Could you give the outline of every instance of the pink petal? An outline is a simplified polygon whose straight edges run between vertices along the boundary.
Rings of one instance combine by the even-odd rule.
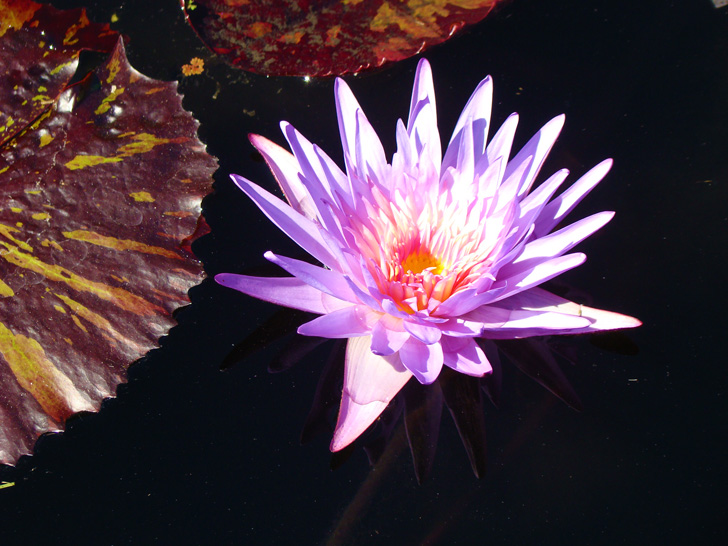
[[[371,326],[367,324],[368,307],[352,305],[321,316],[301,325],[297,330],[299,334],[308,336],[330,338],[348,338],[367,335],[371,331]]]
[[[331,451],[338,451],[349,445],[373,423],[394,397],[413,375],[402,364],[396,355],[385,357],[374,355],[370,349],[370,338],[365,336],[349,339],[347,346],[343,392],[336,427],[330,447]]]
[[[441,370],[443,363],[443,349],[439,342],[430,345],[426,345],[414,338],[410,337],[403,345],[398,353],[401,360],[405,367],[423,384],[430,384],[436,380]]]
[[[316,224],[294,209],[256,184],[240,176],[232,174],[231,178],[256,204],[272,222],[295,242],[315,258],[332,269],[336,267],[336,260],[327,247],[319,232],[319,228]]]
[[[343,301],[329,296],[314,288],[295,277],[256,277],[226,273],[222,273],[215,276],[215,281],[222,285],[268,302],[300,310],[321,314],[328,313],[349,304]]]
[[[300,167],[293,154],[264,137],[252,133],[249,138],[254,147],[260,152],[273,174],[291,207],[312,221],[316,218],[316,210],[308,192],[299,179]]]
[[[482,323],[483,331],[481,335],[485,337],[491,337],[490,331],[508,331],[507,338],[522,337],[512,332],[516,330],[523,330],[536,329],[554,331],[563,331],[584,328],[590,325],[589,319],[573,314],[541,309],[537,310],[518,308],[509,309],[500,307],[485,305],[467,314],[467,319]],[[515,306],[517,304],[509,299],[504,302]]]
[[[560,297],[540,288],[533,288],[515,295],[501,303],[519,307],[572,315],[588,319],[591,323],[588,327],[575,331],[563,332],[566,333],[584,333],[607,330],[638,327],[643,323],[633,317],[609,311],[593,308],[575,303]]]

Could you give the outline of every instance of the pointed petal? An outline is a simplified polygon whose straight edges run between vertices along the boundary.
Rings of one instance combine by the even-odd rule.
[[[281,267],[293,275],[320,291],[339,299],[354,303],[360,303],[358,299],[351,289],[344,276],[336,271],[319,267],[300,260],[277,255],[273,252],[267,251],[264,255],[266,259]]]
[[[431,162],[432,166],[436,168],[438,173],[442,162],[442,154],[440,137],[437,122],[435,94],[431,68],[429,64],[425,59],[421,59],[417,67],[411,100],[407,128],[407,132],[414,140],[420,161],[426,156]]]
[[[436,311],[437,316],[457,318],[481,306],[492,302],[496,300],[500,294],[504,293],[509,287],[505,285],[491,289],[479,294],[475,288],[470,288],[462,290],[449,298],[438,307]]]
[[[456,164],[462,139],[467,137],[473,144],[474,161],[476,165],[485,152],[487,137],[489,130],[492,105],[493,88],[492,80],[489,76],[480,82],[466,104],[459,118],[442,162],[442,171]]]
[[[538,264],[532,268],[505,279],[499,278],[498,282],[494,284],[492,289],[506,287],[492,302],[503,300],[515,294],[536,286],[567,271],[580,265],[585,261],[586,257],[583,253],[574,253],[554,258]]]
[[[561,169],[555,173],[545,181],[539,185],[536,189],[523,198],[519,205],[518,217],[514,221],[514,227],[517,228],[509,238],[515,241],[526,237],[526,232],[533,229],[535,232],[534,223],[545,206],[548,201],[558,189],[569,173],[568,169]],[[510,248],[513,244],[510,240],[505,246]]]
[[[215,281],[222,285],[239,291],[262,300],[292,308],[315,313],[322,314],[330,312],[350,304],[341,300],[331,297],[307,284],[295,277],[277,277],[265,278],[226,273],[222,273],[215,276]]]
[[[329,338],[348,338],[367,335],[371,328],[367,323],[367,312],[364,306],[352,305],[324,315],[301,325],[298,329],[298,334],[309,336]]]
[[[523,197],[530,189],[548,154],[556,140],[564,124],[565,117],[563,114],[551,120],[542,127],[516,155],[508,165],[516,167],[528,156],[532,156],[533,158],[530,168],[522,178],[520,188],[518,192],[519,197]],[[505,178],[510,177],[511,171],[507,168]]]
[[[322,201],[335,202],[334,193],[336,189],[340,191],[347,189],[348,183],[342,188],[339,183],[346,181],[345,175],[337,168],[335,172],[324,171],[319,157],[326,154],[319,150],[290,124],[286,122],[281,122],[281,128],[290,146],[305,181],[298,181],[304,190],[311,195],[318,210],[322,208]]]
[[[540,310],[520,309],[522,308],[507,309],[499,307],[485,305],[467,314],[468,319],[482,323],[483,330],[482,336],[488,338],[507,339],[525,337],[536,334],[523,335],[524,333],[534,331],[551,333],[578,330],[589,326],[591,322],[587,318],[572,314]],[[510,299],[505,301],[510,303]]]
[[[511,264],[507,264],[499,270],[499,276],[510,277],[531,268],[551,258],[560,256],[591,235],[613,218],[614,212],[605,211],[580,220],[549,235],[532,241],[525,245],[522,252]]]
[[[266,215],[272,222],[295,242],[315,258],[328,267],[335,268],[337,262],[327,247],[319,232],[319,226],[291,207],[256,184],[240,176],[234,174],[230,176],[239,188],[245,192]]]
[[[640,326],[642,322],[635,318],[617,313],[581,305],[555,295],[545,290],[536,287],[512,296],[500,303],[508,306],[570,315],[588,319],[591,323],[587,327],[576,330],[571,330],[563,333],[570,333],[574,334],[626,328],[632,328]],[[552,333],[562,333],[557,331]]]
[[[299,179],[300,166],[293,154],[264,137],[256,134],[250,134],[249,139],[255,148],[260,152],[267,164],[292,208],[312,221],[316,218],[316,211],[308,192]]]
[[[613,162],[611,159],[607,159],[595,166],[570,187],[559,196],[548,204],[541,213],[535,223],[535,236],[540,237],[550,232],[602,179],[610,169]]]
[[[344,387],[336,427],[330,448],[334,452],[342,449],[351,443],[373,423],[394,397],[413,375],[402,364],[397,356],[384,357],[375,355],[370,350],[370,338],[365,336],[350,339],[347,346],[345,365]]]
[[[387,163],[383,148],[379,139],[349,87],[342,79],[337,78],[335,85],[335,92],[337,115],[341,139],[344,151],[344,155],[348,174],[350,178],[355,175],[362,176],[366,174],[366,166],[367,162],[373,165],[382,165]]]
[[[501,158],[506,162],[509,158],[519,118],[518,114],[512,113],[505,121],[498,130],[488,145],[486,151],[487,158],[489,163]]]

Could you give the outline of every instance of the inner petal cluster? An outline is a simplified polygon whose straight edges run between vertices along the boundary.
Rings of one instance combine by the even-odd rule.
[[[438,305],[455,293],[486,274],[492,262],[491,255],[493,245],[485,246],[486,221],[474,222],[448,215],[448,211],[404,209],[392,205],[369,217],[369,225],[359,233],[359,238],[376,239],[376,251],[367,256],[366,264],[380,294],[393,300],[398,309],[408,314],[419,312],[435,313]]]

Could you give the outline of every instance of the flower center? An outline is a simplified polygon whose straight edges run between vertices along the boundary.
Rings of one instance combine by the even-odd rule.
[[[444,264],[436,257],[426,251],[418,251],[410,254],[402,261],[402,270],[414,274],[419,274],[428,268],[433,274],[437,275],[441,274],[444,268]]]

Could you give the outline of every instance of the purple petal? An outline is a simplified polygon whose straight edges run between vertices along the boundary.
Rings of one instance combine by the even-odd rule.
[[[320,291],[328,294],[334,297],[353,303],[360,303],[358,299],[351,289],[344,276],[337,272],[329,269],[321,268],[303,261],[277,255],[272,252],[268,251],[264,254],[266,259],[281,267],[293,275]]]
[[[230,175],[234,182],[251,198],[273,223],[295,242],[315,258],[328,267],[336,268],[336,260],[327,247],[320,234],[318,226],[313,222],[291,207],[259,186],[238,175]]]
[[[348,305],[348,303],[325,294],[295,277],[273,277],[269,278],[248,276],[228,273],[222,273],[215,276],[215,281],[222,285],[239,291],[262,300],[292,308],[320,314],[324,314]]]
[[[396,353],[409,338],[411,336],[404,329],[402,320],[384,314],[372,329],[371,336],[371,351],[375,354],[382,356],[386,356]]]
[[[444,335],[442,342],[444,354],[444,364],[457,371],[469,375],[479,377],[492,372],[492,368],[484,352],[472,338],[452,338]]]
[[[348,338],[367,335],[370,331],[372,327],[367,324],[368,308],[362,306],[352,305],[321,316],[299,326],[298,333],[302,335],[329,338]]]
[[[547,124],[542,127],[516,155],[509,163],[509,166],[517,167],[524,160],[529,156],[533,156],[533,160],[527,173],[522,179],[520,189],[517,194],[522,198],[529,190],[542,166],[545,159],[556,140],[564,124],[565,117],[563,114],[551,120]],[[511,170],[507,168],[505,178],[510,176]]]
[[[368,181],[370,185],[384,186],[387,162],[383,147],[377,134],[362,111],[358,110],[356,113],[356,140],[355,144],[356,156],[356,162],[359,174]]]
[[[505,292],[509,287],[505,285],[496,288],[492,288],[482,293],[478,294],[476,288],[470,288],[462,290],[449,298],[437,308],[435,314],[439,317],[457,318],[482,305],[495,301],[499,295]]]
[[[335,238],[337,246],[343,245],[345,238],[339,221],[339,217],[336,213],[341,206],[337,197],[348,191],[348,181],[343,173],[339,173],[344,179],[345,189],[339,187],[337,177],[333,175],[329,180],[328,175],[332,171],[322,169],[318,160],[319,156],[316,152],[316,148],[301,135],[288,123],[282,122],[281,127],[301,168],[299,179],[301,184],[310,196],[310,202],[315,211],[315,219],[323,226],[323,232],[327,232],[330,239]]]
[[[549,203],[543,210],[536,222],[535,236],[540,237],[550,232],[602,179],[610,169],[613,162],[611,159],[607,159],[595,166],[558,197]]]
[[[441,370],[443,363],[443,353],[442,346],[438,343],[427,345],[411,337],[403,345],[398,354],[405,367],[423,384],[430,384],[436,380]]]
[[[489,131],[493,91],[492,80],[489,76],[480,82],[469,99],[458,120],[442,161],[442,169],[443,173],[448,167],[454,167],[463,162],[458,159],[462,157],[463,139],[470,142],[473,164],[477,164],[485,152],[487,137]]]
[[[531,269],[522,272],[509,278],[502,279],[498,275],[498,282],[493,285],[492,289],[506,287],[496,298],[492,300],[493,302],[505,299],[515,294],[536,286],[562,273],[580,265],[585,261],[586,257],[583,253],[575,253],[564,256],[560,256],[538,264]]]
[[[414,138],[416,151],[419,155],[419,159],[423,158],[423,150],[427,150],[426,156],[434,167],[439,171],[442,161],[441,141],[437,125],[436,106],[431,67],[425,59],[421,59],[417,67],[410,105],[410,109],[407,126],[407,133]]]
[[[520,202],[519,209],[519,215],[514,221],[515,230],[513,235],[509,236],[509,240],[505,246],[509,248],[513,246],[513,242],[526,236],[526,230],[534,230],[533,225],[536,220],[548,201],[558,189],[569,174],[568,169],[561,169],[537,187],[534,191],[530,193]]]
[[[439,342],[442,334],[441,330],[438,327],[406,320],[403,321],[404,329],[408,332],[415,338],[427,345]]]
[[[452,337],[478,337],[482,331],[482,326],[480,323],[473,321],[469,321],[457,318],[459,319],[449,319],[446,323],[441,325],[440,328],[443,336]]]
[[[337,78],[335,85],[336,108],[341,140],[344,150],[344,155],[348,174],[350,178],[357,175],[363,177],[366,172],[366,162],[381,165],[386,163],[385,155],[380,141],[349,87],[342,79]]]
[[[281,122],[281,129],[289,143],[302,172],[306,178],[319,183],[329,197],[333,199],[335,189],[340,192],[348,190],[348,183],[346,176],[326,154],[297,131],[293,126],[286,122]],[[327,168],[323,169],[325,164]]]
[[[486,153],[489,163],[501,158],[507,162],[510,155],[512,145],[519,119],[519,115],[513,112],[505,121],[498,130],[490,142],[487,147]]]
[[[521,254],[511,263],[499,270],[498,276],[510,277],[528,269],[552,257],[560,256],[588,237],[606,224],[614,216],[614,212],[601,212],[581,220],[547,236],[532,241],[526,244]]]
[[[374,355],[370,349],[370,338],[365,336],[350,339],[347,344],[344,381],[341,403],[334,435],[330,447],[331,451],[339,451],[351,443],[373,423],[393,398],[413,375],[402,364],[396,355],[385,357]]]

